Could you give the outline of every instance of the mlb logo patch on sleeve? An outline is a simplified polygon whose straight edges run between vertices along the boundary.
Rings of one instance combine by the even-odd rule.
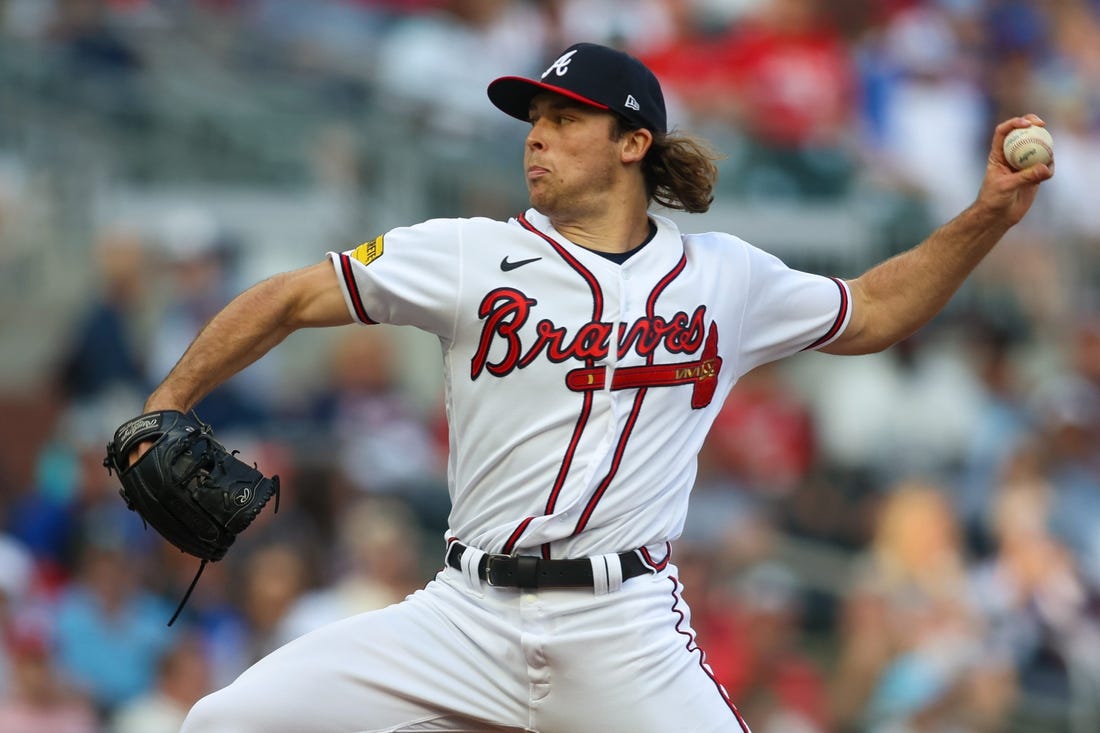
[[[373,240],[359,245],[352,253],[353,258],[359,261],[365,265],[368,265],[383,254],[383,235],[380,235]]]

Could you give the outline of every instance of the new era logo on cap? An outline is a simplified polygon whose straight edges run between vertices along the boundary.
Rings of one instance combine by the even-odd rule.
[[[496,79],[488,86],[488,95],[493,104],[506,113],[521,120],[528,120],[530,101],[540,92],[551,91],[592,106],[614,112],[632,124],[658,132],[667,132],[667,120],[663,96],[658,79],[641,61],[623,52],[598,44],[578,43],[565,50],[542,74],[540,80],[511,76]]]

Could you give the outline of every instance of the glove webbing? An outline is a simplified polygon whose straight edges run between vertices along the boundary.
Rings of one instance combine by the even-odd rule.
[[[182,611],[190,597],[209,561],[206,559],[202,559],[200,566],[189,586],[178,605],[167,625],[171,627]],[[279,508],[280,494],[278,486],[276,484],[275,499],[275,504],[273,509],[273,513],[277,513]]]
[[[202,559],[199,567],[194,577],[172,616],[167,625],[172,626],[182,611],[190,597],[209,561],[206,559]],[[279,484],[276,483],[275,488],[273,513],[277,514],[280,502],[280,491]]]

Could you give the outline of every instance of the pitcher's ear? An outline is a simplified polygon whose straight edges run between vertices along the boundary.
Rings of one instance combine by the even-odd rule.
[[[621,139],[622,163],[639,162],[644,159],[647,153],[652,146],[654,138],[650,130],[643,128],[623,132]]]

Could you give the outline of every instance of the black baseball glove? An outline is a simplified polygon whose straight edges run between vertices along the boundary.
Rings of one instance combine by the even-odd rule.
[[[108,444],[104,467],[117,474],[122,485],[120,493],[127,505],[171,544],[203,561],[199,575],[207,562],[221,560],[240,532],[248,527],[274,494],[278,511],[279,476],[267,478],[253,465],[245,464],[213,438],[211,428],[194,417],[174,409],[144,414],[123,424]],[[132,450],[145,441],[154,441],[152,446],[130,466],[129,459]]]

